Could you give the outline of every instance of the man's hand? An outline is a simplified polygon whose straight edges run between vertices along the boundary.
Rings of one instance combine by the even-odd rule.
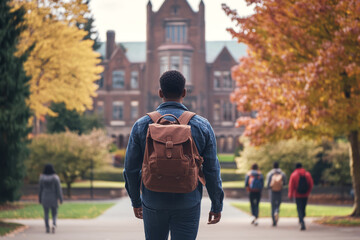
[[[215,213],[211,211],[209,213],[208,224],[215,224],[219,222],[221,218],[221,212],[217,213]]]
[[[136,218],[143,219],[143,214],[142,207],[138,207],[140,208],[133,208],[134,214]]]

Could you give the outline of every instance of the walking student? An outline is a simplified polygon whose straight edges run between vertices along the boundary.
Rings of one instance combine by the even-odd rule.
[[[269,190],[270,194],[271,206],[271,214],[273,222],[273,226],[277,226],[277,223],[279,219],[280,207],[280,205],[282,201],[282,192],[283,188],[286,184],[286,176],[284,172],[279,168],[279,163],[274,161],[273,168],[267,175],[267,186]]]
[[[42,205],[44,210],[44,218],[46,230],[46,233],[50,233],[49,216],[49,212],[51,209],[52,219],[52,233],[55,233],[58,205],[58,201],[63,202],[63,198],[60,180],[54,169],[52,164],[46,164],[44,168],[43,172],[40,177],[39,185],[39,201]]]
[[[256,226],[258,225],[259,209],[259,205],[261,197],[261,193],[264,185],[264,179],[262,174],[259,170],[257,164],[256,163],[252,165],[251,169],[247,174],[245,178],[245,186],[247,190],[249,193],[249,197],[253,219],[251,223],[255,225]]]
[[[304,219],[306,215],[306,207],[308,199],[308,197],[313,187],[313,180],[311,174],[303,168],[301,163],[296,163],[296,167],[295,171],[291,174],[289,182],[288,196],[291,201],[294,197],[295,198],[299,220],[300,226],[300,230],[306,230]]]
[[[208,224],[215,224],[220,221],[224,195],[220,175],[220,166],[217,157],[215,136],[211,125],[205,118],[190,112],[182,103],[186,93],[184,76],[179,71],[166,71],[160,78],[159,96],[163,101],[154,112],[150,113],[136,121],[132,129],[126,153],[124,173],[126,189],[131,199],[135,217],[143,219],[145,236],[149,240],[166,240],[170,235],[172,240],[192,240],[196,238],[198,232],[203,185],[206,181],[207,191],[211,200],[211,208],[209,214]]]

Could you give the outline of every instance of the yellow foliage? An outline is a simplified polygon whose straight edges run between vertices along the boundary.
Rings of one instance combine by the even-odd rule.
[[[92,46],[93,40],[83,40],[86,32],[77,28],[75,22],[84,22],[83,15],[88,12],[87,5],[78,0],[66,1],[30,1],[14,0],[13,3],[16,8],[22,6],[28,11],[25,17],[25,23],[27,26],[27,30],[23,32],[18,48],[20,54],[27,50],[30,46],[34,46],[24,66],[27,75],[31,76],[30,87],[31,94],[29,100],[29,105],[37,117],[56,114],[50,110],[49,106],[51,102],[64,102],[67,108],[82,112],[92,107],[92,99],[96,94],[97,85],[95,83],[103,69],[99,64],[100,63],[99,54],[93,51]]]

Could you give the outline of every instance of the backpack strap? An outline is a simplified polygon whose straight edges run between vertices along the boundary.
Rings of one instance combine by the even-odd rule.
[[[184,111],[180,117],[178,119],[180,123],[180,124],[185,125],[187,125],[191,119],[193,117],[197,114],[196,113],[188,111]]]
[[[159,118],[163,116],[157,111],[152,111],[154,112],[147,113],[147,114],[151,119],[155,124]]]

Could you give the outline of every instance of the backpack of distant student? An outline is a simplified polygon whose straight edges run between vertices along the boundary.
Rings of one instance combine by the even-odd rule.
[[[308,192],[309,188],[305,174],[300,174],[299,179],[298,187],[297,188],[297,192],[300,194],[306,194]]]
[[[252,192],[260,192],[262,190],[263,186],[263,180],[260,174],[250,174],[249,177],[249,190]]]
[[[162,115],[157,111],[146,114],[151,118],[154,123],[149,124],[146,139],[146,143],[142,168],[142,182],[147,189],[157,192],[182,193],[188,193],[194,191],[198,185],[198,181],[205,185],[205,180],[201,171],[203,160],[199,153],[191,134],[191,127],[188,123],[192,117],[197,114],[186,111],[178,118],[171,114]],[[172,121],[165,119],[167,117],[175,119]]]
[[[274,173],[271,178],[270,186],[272,191],[273,191],[277,192],[282,190],[283,186],[283,177],[281,173]]]

